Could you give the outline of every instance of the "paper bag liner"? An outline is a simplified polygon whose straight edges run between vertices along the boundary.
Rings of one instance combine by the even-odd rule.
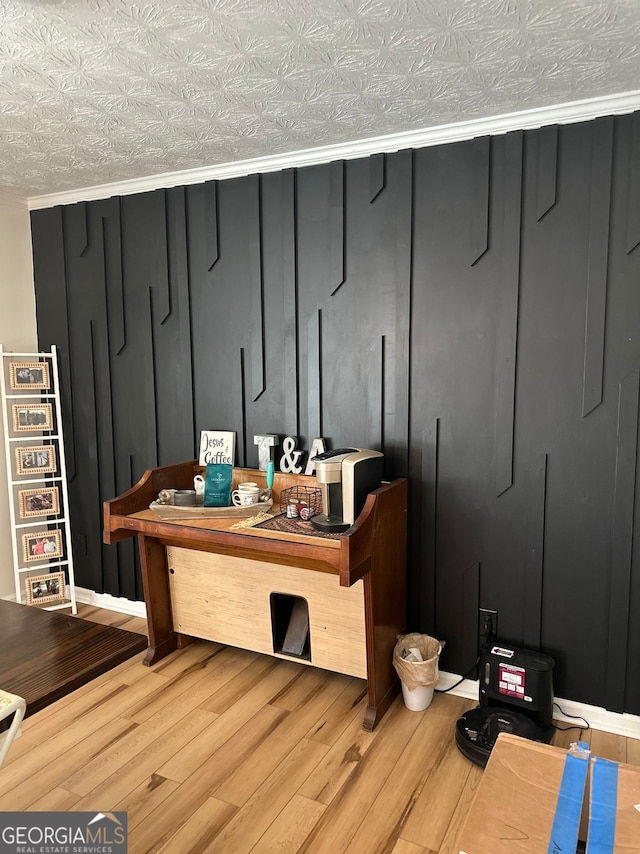
[[[434,687],[439,680],[438,667],[439,656],[445,643],[427,635],[416,633],[411,633],[403,636],[399,636],[393,652],[393,663],[399,677],[409,690],[413,690],[418,687]],[[403,652],[413,647],[419,649],[424,660],[420,662],[407,661],[402,656]]]

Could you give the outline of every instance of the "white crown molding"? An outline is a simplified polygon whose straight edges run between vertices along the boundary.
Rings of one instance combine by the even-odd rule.
[[[640,109],[640,89],[629,92],[570,102],[553,106],[532,109],[495,116],[349,142],[188,170],[179,171],[29,198],[27,207],[31,210],[151,191],[157,189],[188,185],[258,173],[266,173],[290,168],[316,165],[338,160],[350,160],[375,154],[461,141],[481,136],[501,134],[516,130],[532,129],[547,125],[575,123],[608,115],[629,113]]]

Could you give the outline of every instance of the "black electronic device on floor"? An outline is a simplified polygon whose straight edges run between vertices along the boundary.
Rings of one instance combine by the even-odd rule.
[[[554,662],[550,656],[533,651],[521,649],[496,640],[483,646],[480,654],[479,681],[479,707],[468,712],[456,722],[456,743],[462,754],[477,764],[484,766],[500,732],[508,732],[534,741],[549,742],[553,734],[553,686],[552,677]]]

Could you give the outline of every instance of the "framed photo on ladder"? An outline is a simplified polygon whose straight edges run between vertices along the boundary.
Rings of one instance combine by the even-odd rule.
[[[53,413],[51,404],[13,404],[13,425],[14,431],[18,432],[49,431],[53,429]]]
[[[42,562],[50,559],[63,557],[62,531],[57,528],[50,531],[44,531],[22,534],[23,559],[25,563],[32,562]]]
[[[24,519],[28,518],[46,516],[54,516],[59,514],[60,510],[60,504],[58,487],[54,486],[50,487],[44,486],[42,488],[36,489],[29,489],[19,490],[19,509],[20,517]]]
[[[10,388],[17,391],[46,390],[50,389],[50,377],[49,366],[48,362],[31,361],[26,362],[10,362],[9,368],[10,378]]]
[[[26,599],[28,605],[41,604],[50,604],[54,602],[64,600],[65,596],[65,576],[64,572],[56,572],[52,573],[26,578]]]
[[[56,451],[54,445],[42,445],[33,447],[19,447],[15,449],[16,469],[17,473],[21,475],[33,475],[38,476],[42,473],[51,473],[57,471]]]

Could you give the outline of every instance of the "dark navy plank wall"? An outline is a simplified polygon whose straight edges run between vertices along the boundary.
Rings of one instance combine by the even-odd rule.
[[[551,653],[557,660],[556,694],[640,715],[640,538],[638,532],[638,413],[640,394],[640,117],[632,115],[224,181],[33,212],[32,219],[39,344],[60,346],[77,583],[115,596],[142,597],[134,544],[101,545],[101,501],[129,488],[147,468],[195,457],[200,429],[225,428],[238,432],[237,464],[256,466],[255,432],[298,435],[304,447],[321,434],[332,447],[355,445],[384,450],[386,477],[410,477],[408,628],[429,632],[446,641],[442,668],[466,673],[476,660],[478,607],[498,609],[501,638]]]

